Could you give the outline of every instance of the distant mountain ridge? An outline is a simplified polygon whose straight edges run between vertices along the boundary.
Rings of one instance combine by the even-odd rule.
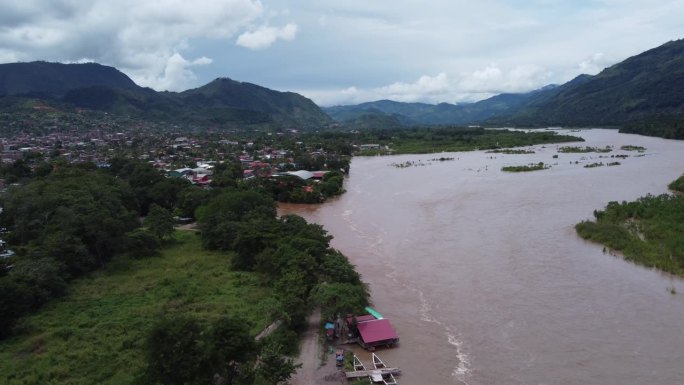
[[[619,126],[625,131],[676,138],[684,138],[684,40],[675,40],[644,52],[605,69],[595,76],[583,74],[564,84],[547,86],[531,92],[518,94],[501,94],[475,103],[455,105],[444,103],[436,105],[417,103],[403,103],[384,100],[351,106],[328,107],[323,110],[340,122],[353,122],[360,117],[369,114],[384,114],[403,124],[474,124],[528,126]],[[664,125],[666,129],[657,128]]]
[[[496,116],[515,111],[520,106],[529,101],[552,92],[558,86],[550,85],[542,89],[522,94],[508,93],[500,94],[478,102],[459,104],[441,103],[436,105],[423,103],[407,103],[384,100],[364,103],[356,105],[326,107],[322,109],[336,120],[342,122],[353,121],[364,115],[381,113],[392,116],[405,125],[421,124],[426,125],[471,124],[479,123]]]
[[[605,69],[597,75],[580,75],[563,85],[551,85],[526,93],[505,93],[471,104],[442,104],[406,103],[384,100],[356,105],[319,108],[310,100],[296,93],[275,91],[254,84],[219,78],[199,88],[182,92],[159,92],[138,86],[124,74],[114,68],[94,63],[80,64],[65,64],[42,62],[0,64],[0,110],[10,111],[21,103],[14,100],[38,99],[65,109],[78,107],[163,121],[215,127],[239,127],[245,125],[262,125],[303,128],[322,128],[334,123],[330,116],[347,128],[396,127],[415,125],[453,125],[572,126],[614,126],[630,132],[684,139],[684,40],[675,40],[629,58]]]
[[[552,125],[575,125],[579,126],[600,125],[621,125],[646,119],[653,119],[684,114],[684,40],[676,40],[644,52],[605,69],[595,76],[586,76],[579,82],[571,81],[559,92],[548,98],[524,105],[519,110],[508,116],[504,116],[498,121],[506,121],[517,124]]]
[[[319,128],[329,124],[333,121],[311,100],[293,92],[280,92],[249,83],[240,82],[226,78],[219,78],[201,87],[183,92],[158,92],[151,89],[138,86],[126,75],[114,68],[94,63],[68,64],[42,62],[0,64],[0,98],[17,98],[38,99],[68,108],[84,108],[165,121],[175,120],[183,123],[233,127],[244,125],[261,125],[290,126],[296,128]]]

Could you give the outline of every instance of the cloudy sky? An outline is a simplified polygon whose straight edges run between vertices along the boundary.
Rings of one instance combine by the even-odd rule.
[[[251,0],[1,0],[0,5],[0,62],[43,60],[65,62],[94,61],[119,68],[139,84],[159,90],[177,91],[197,87],[221,76],[251,82],[279,90],[300,92],[322,105],[349,104],[381,99],[436,103],[473,101],[503,92],[525,92],[548,84],[566,82],[581,73],[596,74],[603,68],[671,40],[684,38],[684,0],[434,0],[425,2],[402,0],[319,0],[315,1]]]

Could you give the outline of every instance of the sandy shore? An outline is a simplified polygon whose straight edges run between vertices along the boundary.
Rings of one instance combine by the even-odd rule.
[[[347,383],[344,373],[336,367],[335,362],[334,352],[330,352],[329,345],[320,343],[319,333],[321,318],[320,310],[317,309],[309,318],[309,325],[302,337],[299,356],[297,362],[302,364],[290,381],[290,384],[295,385],[332,384],[345,384]]]

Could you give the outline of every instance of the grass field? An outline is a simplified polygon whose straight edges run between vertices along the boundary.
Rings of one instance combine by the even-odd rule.
[[[202,250],[198,234],[177,230],[174,243],[165,248],[161,256],[138,260],[130,260],[124,257],[117,258],[103,270],[73,282],[67,295],[50,303],[37,313],[22,320],[14,336],[0,343],[0,383],[8,385],[18,384],[130,384],[146,368],[143,348],[148,330],[162,315],[180,313],[194,315],[208,321],[229,314],[241,316],[248,322],[254,335],[269,323],[268,312],[259,304],[267,303],[270,293],[259,285],[258,279],[254,274],[229,271],[229,255]]]

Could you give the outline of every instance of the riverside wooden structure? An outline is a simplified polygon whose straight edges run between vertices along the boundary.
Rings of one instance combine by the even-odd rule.
[[[397,385],[394,375],[400,375],[402,371],[398,368],[387,367],[381,359],[374,353],[372,355],[373,365],[373,369],[367,370],[364,365],[356,355],[353,356],[353,363],[354,371],[345,372],[346,378],[349,379],[354,379],[368,377],[372,384]]]

